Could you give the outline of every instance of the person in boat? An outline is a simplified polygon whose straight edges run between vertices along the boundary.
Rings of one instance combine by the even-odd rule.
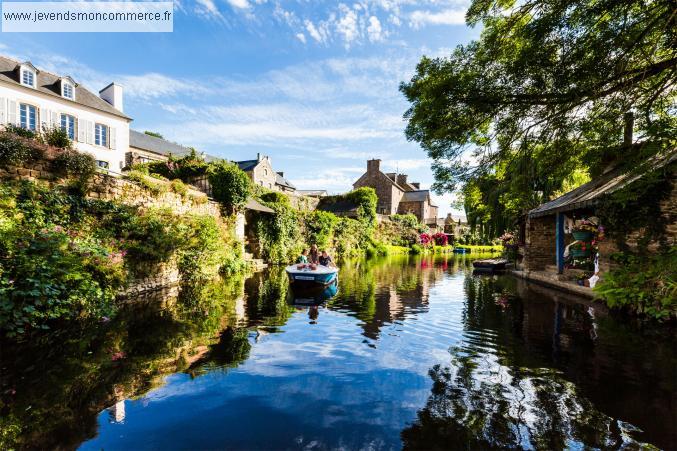
[[[309,262],[312,264],[318,264],[319,262],[320,252],[319,254],[318,248],[316,244],[312,244],[310,249],[309,258]]]
[[[330,267],[336,267],[336,266],[332,259],[328,254],[326,250],[323,250],[320,256],[319,257],[319,264],[323,266]]]
[[[300,256],[297,258],[296,263],[299,264],[307,264],[309,263],[308,258],[308,251],[307,249],[303,249]]]

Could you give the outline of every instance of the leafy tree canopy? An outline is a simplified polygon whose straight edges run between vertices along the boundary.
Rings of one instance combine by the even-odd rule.
[[[634,111],[635,140],[652,146],[634,146],[622,156],[626,160],[647,155],[676,144],[675,91],[677,60],[677,32],[674,3],[668,0],[601,0],[597,1],[531,0],[520,2],[500,0],[474,0],[466,14],[468,24],[484,26],[480,40],[456,48],[447,58],[422,58],[412,79],[400,88],[411,104],[406,114],[408,139],[419,142],[433,160],[437,191],[450,191],[469,181],[493,185],[491,197],[511,196],[520,201],[508,208],[528,208],[550,198],[561,189],[581,179],[580,169],[595,174],[616,157],[623,141],[624,113]]]

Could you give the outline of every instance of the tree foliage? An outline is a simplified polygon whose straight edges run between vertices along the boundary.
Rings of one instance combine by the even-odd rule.
[[[411,105],[405,114],[407,139],[419,142],[433,160],[436,191],[449,191],[469,182],[475,185],[469,189],[472,195],[479,189],[488,211],[476,211],[477,215],[504,216],[504,220],[512,219],[518,210],[524,210],[551,198],[563,188],[599,172],[613,160],[621,157],[628,163],[674,145],[677,128],[675,113],[675,91],[677,55],[674,3],[668,0],[648,1],[602,0],[592,3],[586,1],[532,0],[521,2],[490,0],[474,0],[465,17],[470,25],[483,25],[481,39],[458,47],[446,58],[422,58],[412,79],[400,86]],[[644,145],[622,146],[625,114],[634,110],[636,141]],[[497,211],[494,201],[506,201],[506,211]]]
[[[209,166],[208,175],[214,199],[218,201],[231,213],[238,211],[245,205],[252,192],[251,181],[247,175],[237,165],[223,161],[222,162],[214,163]]]

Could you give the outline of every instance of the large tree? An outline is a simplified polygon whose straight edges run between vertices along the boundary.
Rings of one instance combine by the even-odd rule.
[[[622,150],[624,121],[629,111],[635,114],[635,142],[652,142],[651,146],[625,147],[625,159],[643,152],[656,152],[667,146],[674,146],[677,134],[676,105],[677,32],[675,0],[530,0],[517,2],[508,0],[474,0],[465,17],[470,26],[484,26],[480,40],[458,47],[446,58],[422,58],[412,79],[400,88],[412,105],[406,113],[408,139],[419,142],[432,159],[437,191],[450,191],[467,182],[491,185],[491,178],[501,174],[493,191],[519,199],[518,207],[527,208],[552,196],[580,176],[580,168],[595,174]]]

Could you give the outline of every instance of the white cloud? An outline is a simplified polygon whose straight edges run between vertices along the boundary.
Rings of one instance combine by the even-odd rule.
[[[195,11],[198,15],[207,19],[223,21],[223,17],[215,3],[211,0],[196,0],[196,4]]]
[[[225,0],[233,7],[239,9],[249,9],[251,5],[250,5],[248,0]]]
[[[325,42],[326,38],[326,33],[323,33],[321,28],[315,26],[313,22],[309,20],[305,20],[304,24],[305,24],[306,29],[310,36],[316,41],[320,43]]]
[[[382,41],[384,37],[382,28],[379,19],[375,16],[371,16],[369,19],[369,25],[367,29],[368,36],[371,42],[375,42]]]
[[[307,42],[305,34],[301,33],[297,33],[296,36],[296,38],[300,41],[305,44]]]
[[[357,14],[354,10],[343,4],[339,4],[339,9],[341,16],[336,23],[336,30],[343,38],[346,47],[350,46],[352,42],[356,40],[359,36],[358,21]]]
[[[411,13],[410,18],[410,26],[415,29],[417,29],[425,25],[461,25],[465,24],[465,9],[449,9],[444,11],[435,12],[423,10],[417,10]]]

